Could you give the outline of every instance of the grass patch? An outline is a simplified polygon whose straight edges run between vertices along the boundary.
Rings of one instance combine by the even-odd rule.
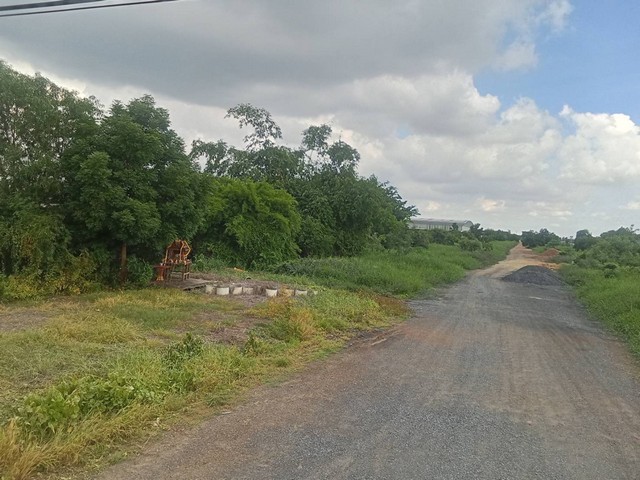
[[[285,263],[276,268],[275,272],[281,274],[280,280],[293,284],[298,283],[311,283],[333,288],[352,290],[365,290],[387,295],[413,296],[424,293],[435,287],[454,282],[462,278],[467,270],[479,268],[492,264],[506,257],[509,250],[514,246],[514,242],[492,242],[492,250],[484,251],[466,252],[456,246],[432,245],[427,249],[417,248],[406,251],[388,251],[371,253],[356,257],[340,257],[319,259],[307,258]]]
[[[593,315],[626,340],[634,354],[640,357],[640,269],[631,267],[624,267],[617,269],[614,273],[599,269],[590,269],[574,266],[566,266],[561,269],[561,273],[567,282],[573,286],[579,298]]]
[[[161,326],[178,335],[166,322],[144,322],[137,316],[135,307],[148,303],[148,318],[165,318],[153,310],[168,307],[181,327],[206,308],[216,308],[217,302],[208,297],[166,291],[158,306],[153,304],[154,291],[148,291],[93,295],[80,299],[76,307],[32,330],[0,335],[0,346],[6,354],[0,358],[2,394],[0,441],[0,478],[25,478],[48,474],[64,468],[103,464],[124,440],[134,438],[152,429],[152,421],[166,418],[190,405],[207,405],[214,408],[226,404],[245,388],[278,376],[339,348],[353,331],[391,324],[402,310],[397,301],[338,291],[305,298],[277,298],[255,308],[250,314],[264,319],[264,324],[255,328],[245,345],[233,346],[210,343],[189,333],[171,342],[149,339],[146,334]],[[222,301],[222,312],[238,309],[232,302]]]

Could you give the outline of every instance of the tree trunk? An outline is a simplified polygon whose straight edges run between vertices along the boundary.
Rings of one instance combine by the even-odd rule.
[[[127,280],[127,245],[124,241],[121,246],[120,257],[120,280],[121,286],[125,284]]]

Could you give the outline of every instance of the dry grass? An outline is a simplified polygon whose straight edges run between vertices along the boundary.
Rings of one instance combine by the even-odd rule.
[[[243,389],[298,368],[310,360],[339,348],[351,332],[391,323],[393,316],[407,311],[400,309],[401,302],[381,297],[336,291],[305,298],[277,298],[253,308],[249,315],[259,318],[246,344],[241,346],[204,343],[201,349],[167,361],[167,345],[182,337],[187,325],[202,333],[204,323],[195,320],[219,311],[222,324],[229,321],[228,314],[239,315],[237,303],[174,291],[152,290],[89,295],[65,304],[63,313],[44,303],[36,307],[56,314],[36,328],[0,334],[0,346],[8,354],[0,358],[0,386],[7,387],[0,398],[0,419],[5,423],[0,430],[0,476],[13,479],[30,478],[35,474],[44,475],[63,469],[103,465],[123,443],[157,429],[157,423],[190,405],[208,405],[215,408],[228,402]],[[96,401],[102,407],[76,410],[74,419],[59,418],[70,412],[68,402],[84,405]],[[123,399],[118,397],[120,385],[131,385],[140,393]],[[215,338],[216,322],[208,322],[211,337]],[[119,407],[115,412],[107,408],[114,400]],[[340,332],[341,336],[328,338],[330,332]]]

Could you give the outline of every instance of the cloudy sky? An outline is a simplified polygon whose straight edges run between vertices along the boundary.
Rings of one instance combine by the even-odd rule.
[[[38,72],[85,95],[95,95],[104,103],[150,93],[171,112],[175,129],[187,139],[225,140],[240,146],[242,134],[233,120],[223,118],[228,108],[244,101],[268,109],[283,128],[286,143],[297,146],[302,130],[311,124],[330,123],[336,136],[354,145],[363,154],[359,172],[390,181],[410,203],[417,205],[423,217],[469,219],[484,226],[515,231],[548,228],[566,237],[585,227],[596,233],[640,222],[640,1],[616,0],[324,0],[181,0],[151,5],[0,19],[0,57],[24,73]],[[3,4],[28,3],[24,0],[6,0]]]

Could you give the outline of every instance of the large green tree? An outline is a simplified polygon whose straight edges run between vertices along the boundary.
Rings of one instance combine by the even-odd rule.
[[[100,124],[97,134],[77,147],[77,151],[66,160],[65,167],[69,175],[66,204],[68,223],[73,226],[74,234],[83,244],[119,250],[121,279],[125,281],[128,249],[132,247],[143,257],[152,258],[158,255],[164,245],[176,238],[191,238],[199,228],[202,217],[201,209],[202,197],[198,170],[185,153],[183,141],[170,127],[169,112],[156,106],[153,97],[145,96],[124,105],[116,101]]]
[[[4,63],[0,61],[0,273],[7,275],[22,272],[41,277],[56,264],[68,261],[68,248],[71,238],[62,219],[63,194],[67,179],[62,170],[62,159],[76,139],[90,136],[95,132],[100,113],[96,100],[80,98],[76,93],[60,87],[40,75],[32,77],[17,72]]]

